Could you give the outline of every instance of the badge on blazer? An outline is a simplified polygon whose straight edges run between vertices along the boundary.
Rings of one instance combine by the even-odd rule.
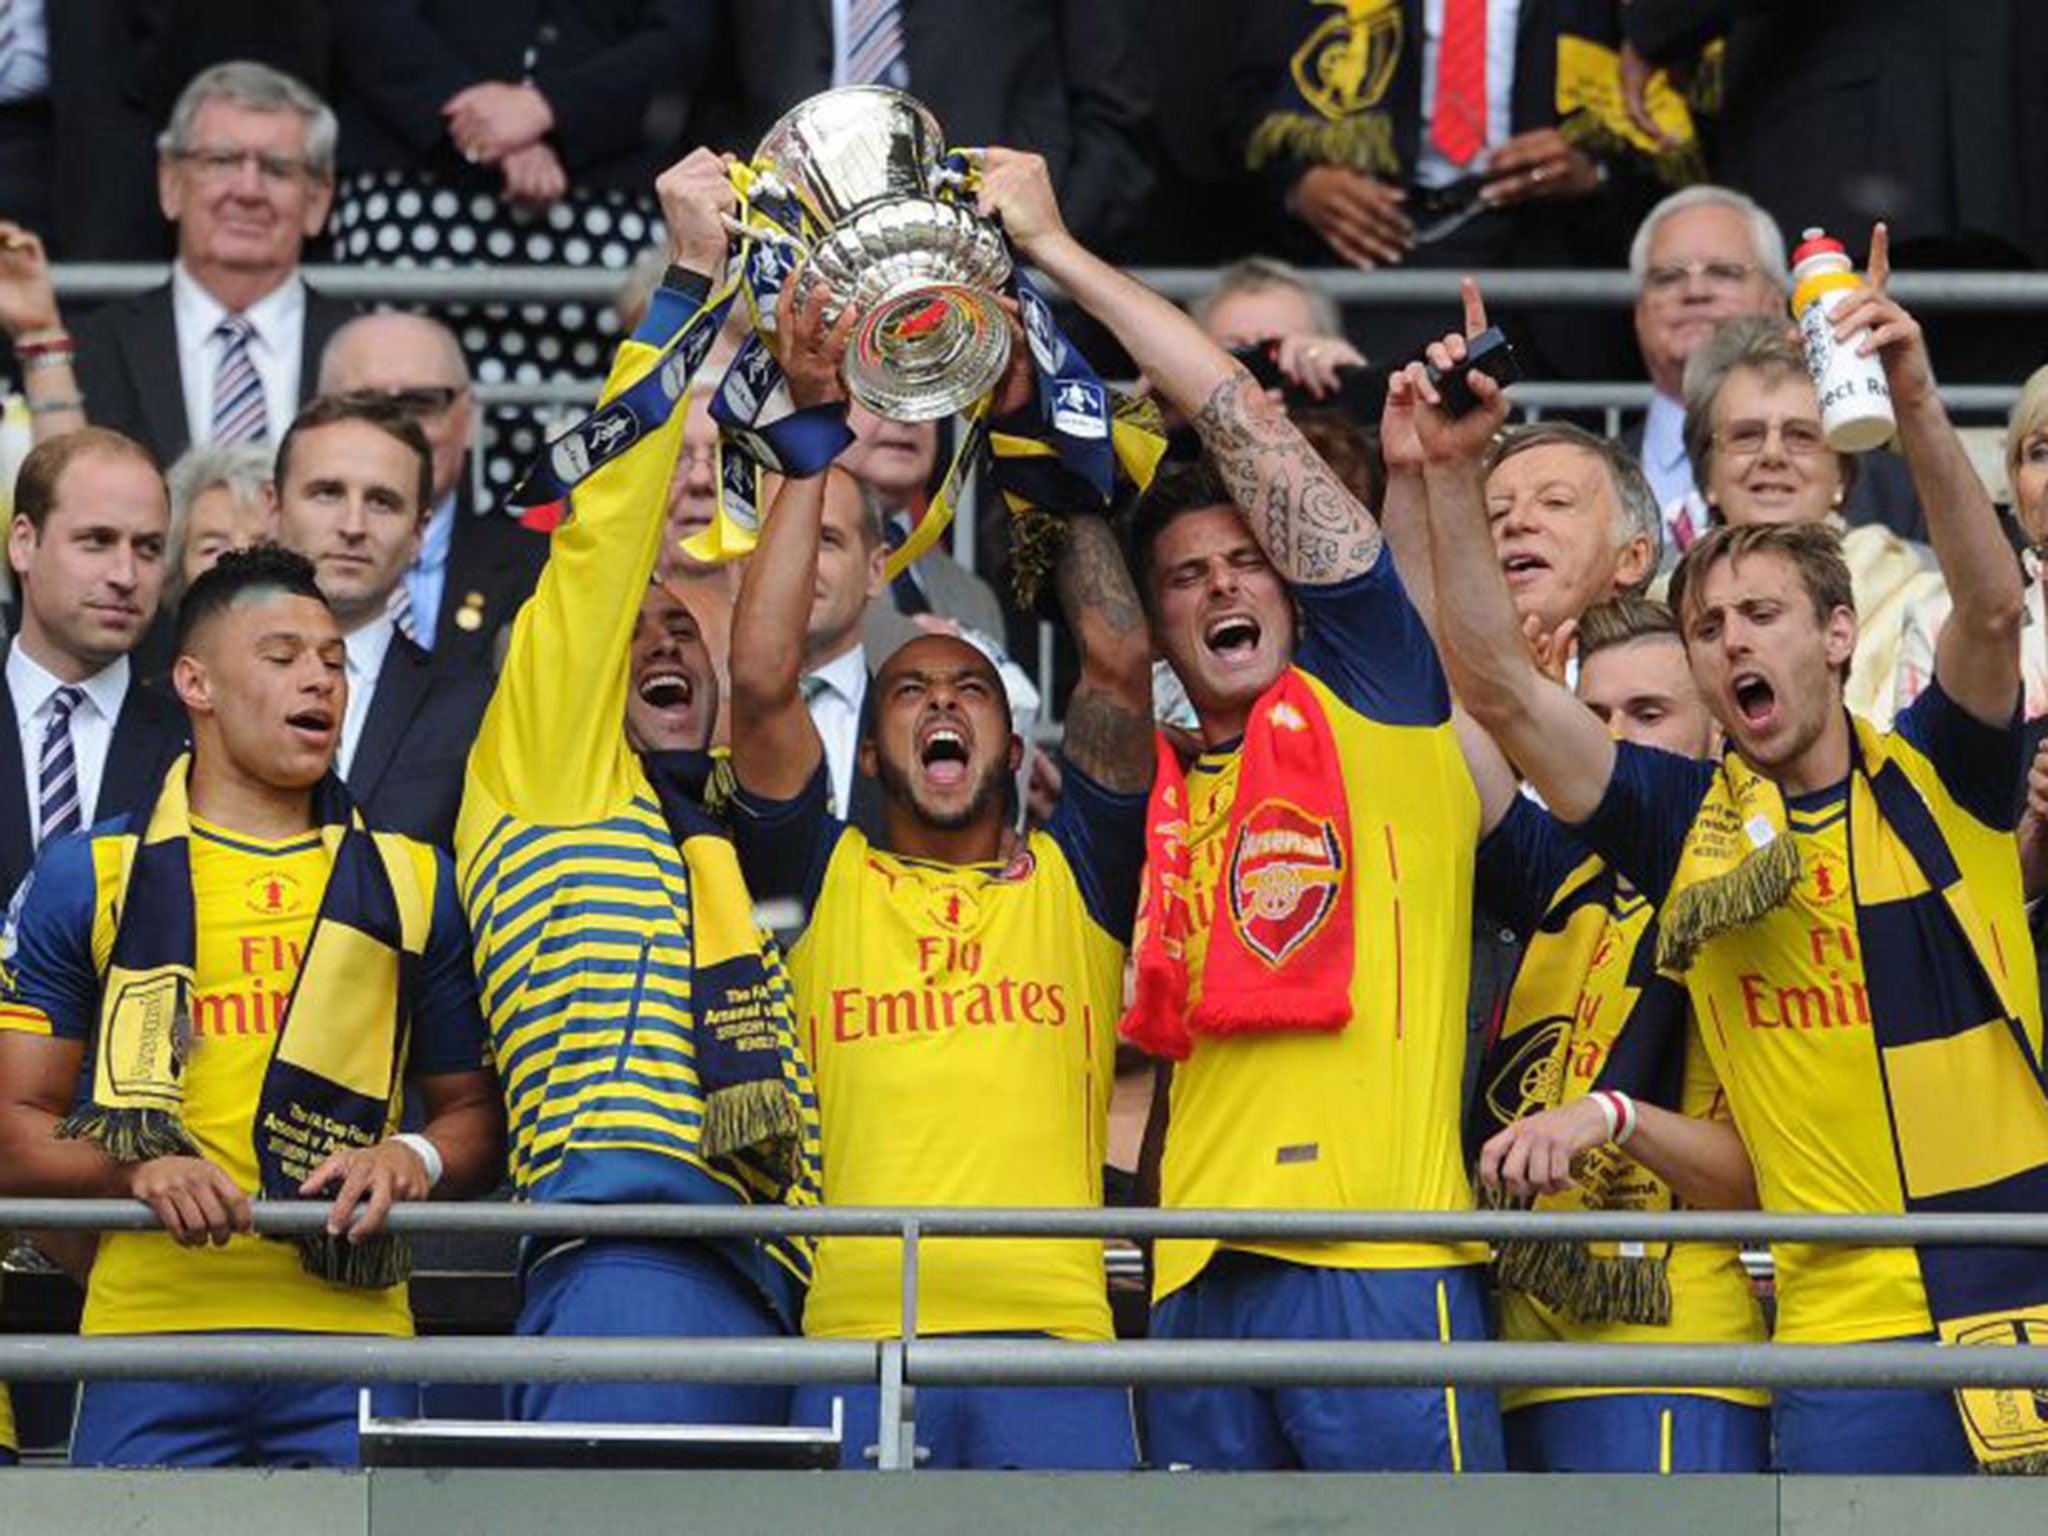
[[[484,595],[477,591],[470,591],[464,597],[454,619],[456,627],[466,632],[475,632],[483,626]]]

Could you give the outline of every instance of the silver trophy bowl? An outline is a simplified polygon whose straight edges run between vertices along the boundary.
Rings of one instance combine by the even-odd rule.
[[[802,290],[815,277],[828,287],[827,317],[834,319],[850,305],[862,316],[844,360],[849,393],[876,414],[900,421],[930,420],[958,412],[987,393],[1001,377],[1009,360],[1009,325],[997,298],[1012,269],[1007,248],[993,224],[938,194],[949,185],[939,124],[919,102],[900,91],[866,86],[831,91],[809,99],[784,116],[763,139],[754,162],[768,177],[768,191],[785,193],[805,210],[816,237],[791,280]]]

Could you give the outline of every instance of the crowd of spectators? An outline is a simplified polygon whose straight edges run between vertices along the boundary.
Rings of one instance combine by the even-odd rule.
[[[1251,718],[1230,669],[1281,646],[1323,688],[1341,734],[1393,738],[1416,791],[1459,806],[1478,785],[1481,855],[1464,1015],[1404,1093],[1437,1108],[1462,1094],[1471,1135],[1544,937],[1572,922],[1554,881],[1557,827],[1598,824],[1597,751],[1557,758],[1528,733],[1540,680],[1615,736],[1703,762],[1720,750],[1725,718],[1687,671],[1686,586],[1763,551],[1837,582],[1855,630],[1838,659],[1838,699],[1874,732],[1969,734],[1951,718],[1992,667],[1980,499],[1996,499],[2025,614],[2011,629],[2029,745],[2048,719],[2048,326],[2037,315],[1911,321],[1879,292],[1888,368],[1912,384],[2025,381],[1981,481],[1961,490],[1947,417],[1904,390],[1901,452],[1833,449],[1788,313],[1787,231],[1821,226],[1878,273],[2048,266],[2048,124],[2027,87],[2048,58],[2048,22],[2027,3],[0,3],[0,325],[14,345],[5,712],[13,746],[0,745],[0,890],[25,892],[44,851],[113,818],[163,820],[165,775],[183,752],[217,775],[247,744],[224,713],[187,722],[238,609],[282,596],[312,607],[323,667],[291,728],[326,736],[333,769],[364,825],[414,840],[419,932],[391,938],[397,1007],[427,1009],[411,1066],[461,1148],[443,1194],[488,1191],[504,1135],[517,1191],[540,1198],[701,1198],[611,1158],[590,1175],[547,1131],[561,1075],[596,1071],[557,1042],[531,1062],[534,1019],[704,961],[652,953],[666,940],[523,927],[523,879],[603,926],[639,897],[590,872],[630,844],[647,889],[681,888],[684,921],[716,877],[696,801],[736,795],[741,817],[820,816],[898,853],[927,814],[875,730],[912,664],[943,653],[988,676],[1022,745],[965,866],[1076,867],[1068,911],[1087,944],[1131,941],[1128,914],[1083,866],[1137,824],[1100,715],[1142,687],[1130,629],[1142,596],[1158,650],[1151,717],[1183,752],[1196,798],[1214,799]],[[720,431],[696,392],[658,489],[653,584],[595,545],[598,520],[522,514],[505,503],[544,434],[525,410],[485,408],[478,385],[598,378],[623,338],[669,341],[702,298],[703,186],[672,181],[688,145],[747,148],[784,109],[850,81],[912,90],[958,141],[1042,155],[1044,199],[1013,175],[990,195],[1040,265],[1063,263],[1077,334],[1135,380],[1168,440],[1128,571],[1076,570],[1103,547],[1075,535],[1046,601],[1017,596],[1004,481],[984,473],[973,544],[944,545],[893,573],[967,431],[965,421],[897,423],[856,404],[819,488],[801,601],[774,557],[706,564],[683,547],[714,523]],[[1426,305],[1337,304],[1329,269],[1626,268],[1636,286],[1628,316],[1528,302],[1494,314],[1535,379],[1631,379],[1651,387],[1618,434],[1567,418],[1510,423],[1490,391],[1463,439],[1408,364],[1455,364],[1455,315]],[[1383,1432],[1388,1410],[1283,1394],[1157,1394],[1152,1452],[1202,1465],[1363,1465],[1334,1442]],[[1269,1247],[1154,1258],[1181,1269],[1152,1326],[1160,1335],[1259,1334],[1275,1308],[1333,1301],[1339,1277],[1372,1261]],[[1633,1144],[1667,1202],[1720,1203],[1742,1152],[1697,1040],[1659,1109],[1591,1094],[1612,1122],[1573,1154]],[[1410,595],[1394,601],[1369,582],[1363,542],[1314,569],[1309,541],[1238,516],[1283,476],[1229,429],[1259,406],[1311,448],[1309,479],[1376,514]],[[321,293],[304,269],[345,266],[601,268],[618,273],[613,304],[358,307]],[[1157,1076],[1168,1203],[1224,1203],[1189,1165],[1235,1133],[1218,1127],[1215,1055]],[[0,1153],[57,1122],[59,1066],[76,1082],[81,1006],[0,1001],[0,1030],[45,1033],[38,1093],[0,1107]],[[1509,1400],[1505,1445],[1453,1408],[1448,1443],[1370,1464],[1577,1466],[1578,1439]],[[783,1078],[811,1163],[711,1173],[718,1199],[817,1199],[815,1058]],[[553,1270],[518,1325],[527,1332],[602,1332],[630,1287]],[[1167,320],[1082,256],[1216,268],[1207,292]],[[60,310],[51,261],[173,260],[146,291]],[[817,746],[817,800],[778,755],[789,738],[733,724],[788,669],[796,733]],[[2030,897],[2048,889],[2048,775],[2011,785],[2018,865]],[[1451,1249],[1417,1249],[1446,1338],[1488,1329]],[[336,1152],[345,1201],[421,1197],[443,1174]],[[750,884],[787,884],[814,905],[849,887],[743,832]],[[478,989],[454,1003],[432,977],[452,930],[455,871],[476,934]],[[1482,1165],[1514,1198],[1555,1197],[1569,1181],[1500,1158],[1553,1135],[1499,1128]],[[102,1395],[89,1459],[180,1459]],[[236,1190],[121,1186],[201,1213],[182,1236],[225,1240],[237,1227]],[[106,848],[72,861],[95,944],[120,945]],[[1766,1464],[1761,1398],[1725,1396],[1724,1467]],[[1453,1208],[1455,1115],[1428,1142],[1431,1173],[1377,1189]],[[1502,606],[1447,615],[1484,525]],[[732,745],[738,789],[689,782],[682,813],[673,758]],[[1511,1337],[1608,1337],[1570,1308],[1521,1307]],[[1248,368],[1259,399],[1221,425],[1197,377]],[[788,655],[734,641],[781,600],[805,611]],[[1616,835],[1602,900],[1619,931],[1645,911]],[[1162,1148],[1127,1143],[1112,1187],[1157,1199]],[[612,1076],[647,1086],[676,1062],[630,1028]],[[506,1082],[506,1117],[470,1099],[488,1030]],[[1150,1058],[1125,1046],[1120,1115],[1142,1123]],[[1609,768],[1645,821],[1699,810]],[[5,1192],[109,1193],[39,1162]],[[801,995],[827,942],[862,950],[838,925],[790,952]],[[626,1140],[598,1096],[578,1099],[579,1133]],[[1214,612],[1200,640],[1169,637],[1198,586]],[[1666,1155],[1667,1121],[1711,1125],[1714,1141]],[[322,1437],[245,1457],[348,1459]],[[772,1296],[801,1268],[764,1247],[755,1262]],[[1362,1151],[1351,1141],[1279,1148],[1278,1161]],[[1326,1287],[1311,1303],[1273,1283],[1276,1266]],[[1470,508],[1443,489],[1454,460],[1477,486]],[[80,1277],[94,1262],[58,1240],[47,1255]],[[623,713],[563,727],[554,714],[586,705]],[[1988,825],[1996,787],[1956,793]]]

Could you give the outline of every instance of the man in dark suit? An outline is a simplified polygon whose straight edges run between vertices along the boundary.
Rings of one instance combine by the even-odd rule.
[[[169,512],[164,483],[146,449],[110,430],[89,428],[51,440],[30,452],[18,476],[8,556],[22,594],[20,629],[6,651],[6,688],[0,697],[0,886],[12,893],[47,840],[141,806],[186,739],[185,713],[175,700],[146,690],[133,674],[128,655],[151,624],[162,587]]]
[[[432,453],[419,425],[393,404],[368,396],[329,396],[316,399],[298,416],[280,446],[274,489],[279,540],[313,560],[319,585],[345,632],[349,693],[336,765],[369,824],[451,847],[469,750],[491,693],[491,673],[483,666],[434,658],[395,630],[391,602],[417,552],[432,481]]]
[[[322,228],[333,194],[334,115],[308,87],[268,66],[235,61],[205,70],[185,89],[159,142],[158,189],[163,213],[177,228],[178,255],[169,283],[94,312],[76,327],[77,373],[90,419],[142,441],[165,464],[195,441],[277,441],[312,386],[319,349],[352,311],[308,289],[298,273],[304,244]]]
[[[493,665],[497,638],[535,587],[548,553],[548,539],[495,509],[474,507],[469,466],[477,415],[468,371],[458,338],[442,324],[419,315],[384,312],[356,318],[333,336],[321,358],[318,384],[322,394],[372,392],[390,400],[420,425],[432,449],[434,473],[429,513],[420,538],[420,553],[404,575],[393,616],[400,631],[436,658]]]
[[[827,0],[743,0],[723,6],[733,65],[726,80],[737,98],[724,138],[748,150],[778,117],[807,97],[835,86],[875,83],[906,89],[930,107],[953,145],[1006,144],[1029,148],[1048,160],[1068,224],[1091,245],[1113,245],[1135,227],[1154,179],[1137,137],[1150,112],[1150,74],[1139,51],[1129,0],[885,0],[881,5],[836,7]],[[871,22],[861,39],[843,35],[858,10]]]

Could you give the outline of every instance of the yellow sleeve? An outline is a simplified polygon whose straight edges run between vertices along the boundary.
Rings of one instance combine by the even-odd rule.
[[[630,801],[640,777],[623,731],[631,636],[657,557],[671,478],[678,458],[685,410],[680,404],[663,426],[591,475],[572,493],[572,514],[552,535],[550,554],[534,595],[519,614],[497,688],[473,748],[469,766],[470,792],[486,793],[501,811],[541,824],[570,825],[600,819]],[[601,398],[608,401],[644,376],[660,354],[659,347],[631,338],[620,346]]]

